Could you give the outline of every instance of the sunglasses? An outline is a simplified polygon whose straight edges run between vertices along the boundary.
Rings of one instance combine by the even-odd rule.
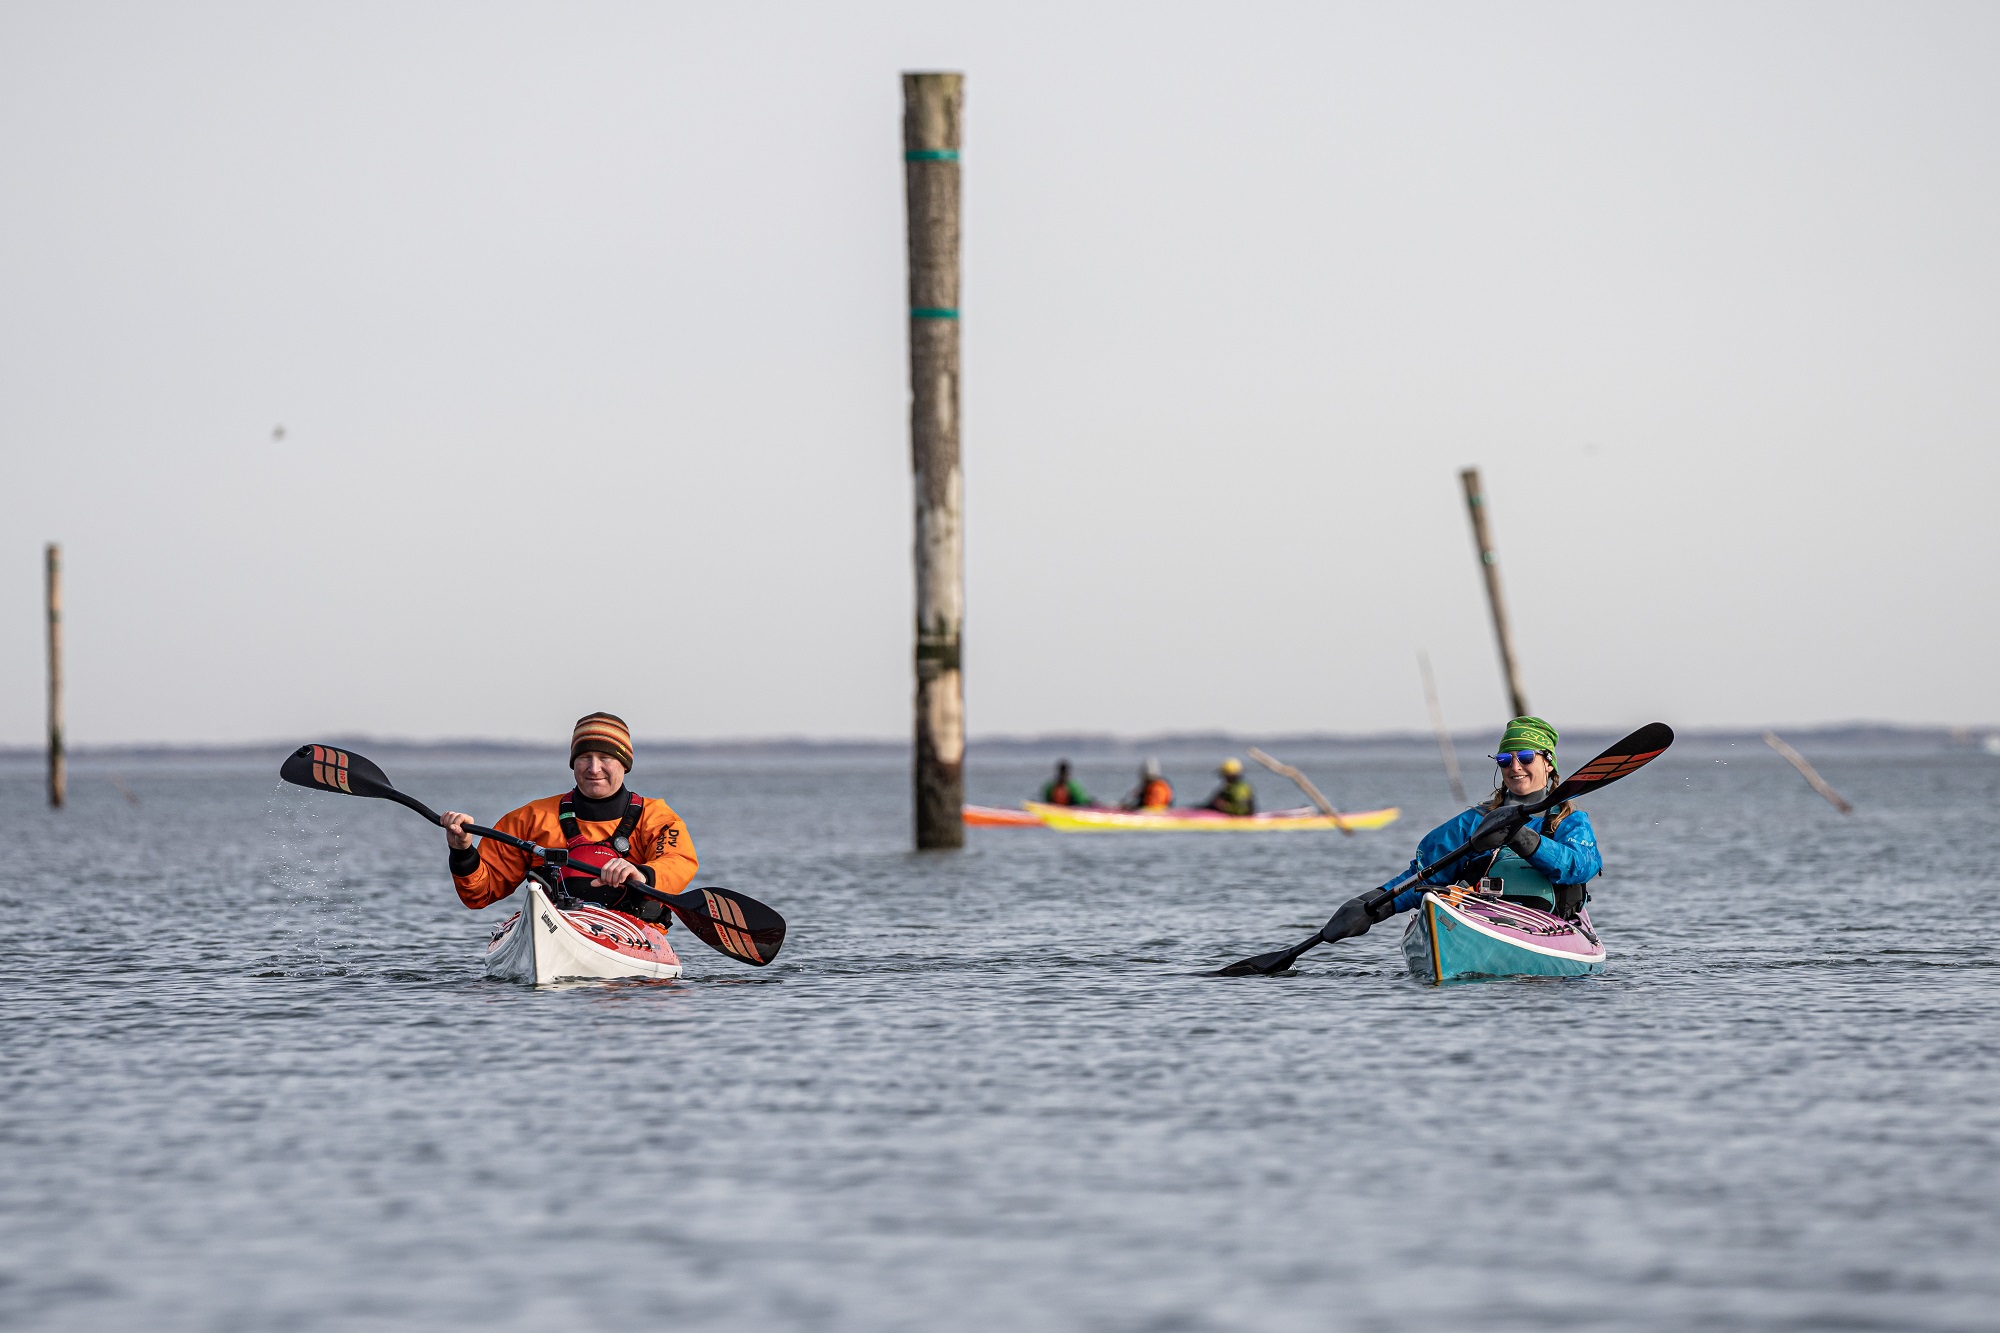
[[[1529,766],[1531,761],[1541,752],[1533,750],[1523,750],[1516,752],[1503,752],[1490,756],[1500,767],[1508,767],[1517,765],[1524,768]]]

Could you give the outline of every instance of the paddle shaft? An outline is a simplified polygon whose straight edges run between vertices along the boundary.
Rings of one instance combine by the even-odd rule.
[[[1564,781],[1552,792],[1526,809],[1528,818],[1540,814],[1560,803],[1616,779],[1599,780],[1574,777]],[[1411,879],[1423,880],[1470,854],[1470,840],[1465,844],[1387,886],[1398,889],[1408,884]]]
[[[522,851],[548,864],[566,865],[566,850],[546,848],[532,842],[490,827],[467,822],[461,826],[463,831],[485,838],[491,838]],[[421,814],[434,824],[444,827],[442,817],[414,798],[393,788],[386,788],[375,794],[394,800]],[[642,875],[635,875],[619,887],[628,888],[672,906],[676,906],[676,896],[656,889],[645,881]]]
[[[1472,853],[1469,841],[1444,856],[1383,886],[1382,892],[1397,894],[1413,880],[1422,881],[1437,871],[1455,863]],[[1257,970],[1269,973],[1274,973],[1286,970],[1306,953],[1326,941],[1323,934],[1318,932]],[[1534,807],[1538,811],[1554,802],[1545,802]]]
[[[566,850],[548,848],[485,826],[468,823],[461,827],[466,831],[483,837],[492,838],[523,851],[547,864],[560,867],[568,865]],[[700,890],[690,890],[678,895],[659,890],[644,880],[643,873],[637,873],[618,886],[657,900],[677,910],[696,899]]]
[[[493,828],[468,822],[461,826],[463,831],[485,838],[492,838],[527,853],[532,857],[553,864],[566,864],[567,851],[551,849]],[[635,891],[678,910],[695,900],[696,891],[690,890],[686,896],[666,893],[647,883],[641,874],[627,879],[621,887]],[[395,801],[420,814],[434,824],[443,827],[443,818],[421,802],[391,786],[366,793]],[[552,854],[565,860],[551,862]]]

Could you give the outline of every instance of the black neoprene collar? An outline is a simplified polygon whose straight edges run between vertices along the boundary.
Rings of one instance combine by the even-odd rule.
[[[631,798],[630,794],[622,784],[615,793],[601,800],[593,800],[583,797],[579,791],[573,789],[570,795],[573,810],[580,821],[597,822],[616,821],[622,818]]]

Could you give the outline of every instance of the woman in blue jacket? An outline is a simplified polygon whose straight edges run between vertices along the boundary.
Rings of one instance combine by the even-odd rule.
[[[1557,731],[1539,717],[1519,717],[1507,724],[1495,757],[1502,781],[1491,797],[1427,833],[1403,876],[1342,906],[1321,932],[1327,941],[1363,934],[1372,924],[1417,906],[1428,886],[1498,880],[1504,898],[1518,900],[1572,919],[1586,901],[1585,885],[1602,871],[1602,862],[1589,815],[1563,802],[1531,819],[1504,814],[1535,804],[1561,779],[1556,764]],[[1391,890],[1409,874],[1469,841],[1471,853],[1397,893]]]

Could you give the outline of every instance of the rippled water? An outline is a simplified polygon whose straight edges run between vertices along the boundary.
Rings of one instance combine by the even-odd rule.
[[[1689,744],[1592,803],[1608,862],[1592,908],[1613,956],[1602,978],[1424,987],[1405,977],[1393,928],[1314,953],[1293,977],[1219,981],[1199,971],[1300,937],[1350,893],[1388,878],[1422,830],[1451,811],[1430,755],[1304,756],[1338,800],[1404,805],[1404,823],[1367,835],[1078,835],[977,829],[963,854],[909,854],[903,765],[866,759],[642,764],[638,785],[688,817],[705,873],[779,906],[793,923],[784,957],[759,973],[676,933],[688,980],[533,990],[480,977],[484,935],[505,908],[468,914],[449,890],[438,833],[399,807],[281,788],[271,763],[126,767],[136,807],[85,765],[70,810],[52,815],[18,763],[0,781],[10,962],[0,1000],[0,1324],[33,1329],[719,1328],[883,1329],[1993,1328],[2000,1325],[1999,953],[1976,911],[1992,886],[2000,760],[1977,754],[1827,756],[1821,768],[1861,809],[1842,820],[1767,753]],[[563,784],[550,765],[386,764],[403,788],[489,817]],[[1011,803],[1042,771],[992,762],[974,767],[973,798]],[[1081,775],[1114,792],[1130,775],[1105,763]]]

